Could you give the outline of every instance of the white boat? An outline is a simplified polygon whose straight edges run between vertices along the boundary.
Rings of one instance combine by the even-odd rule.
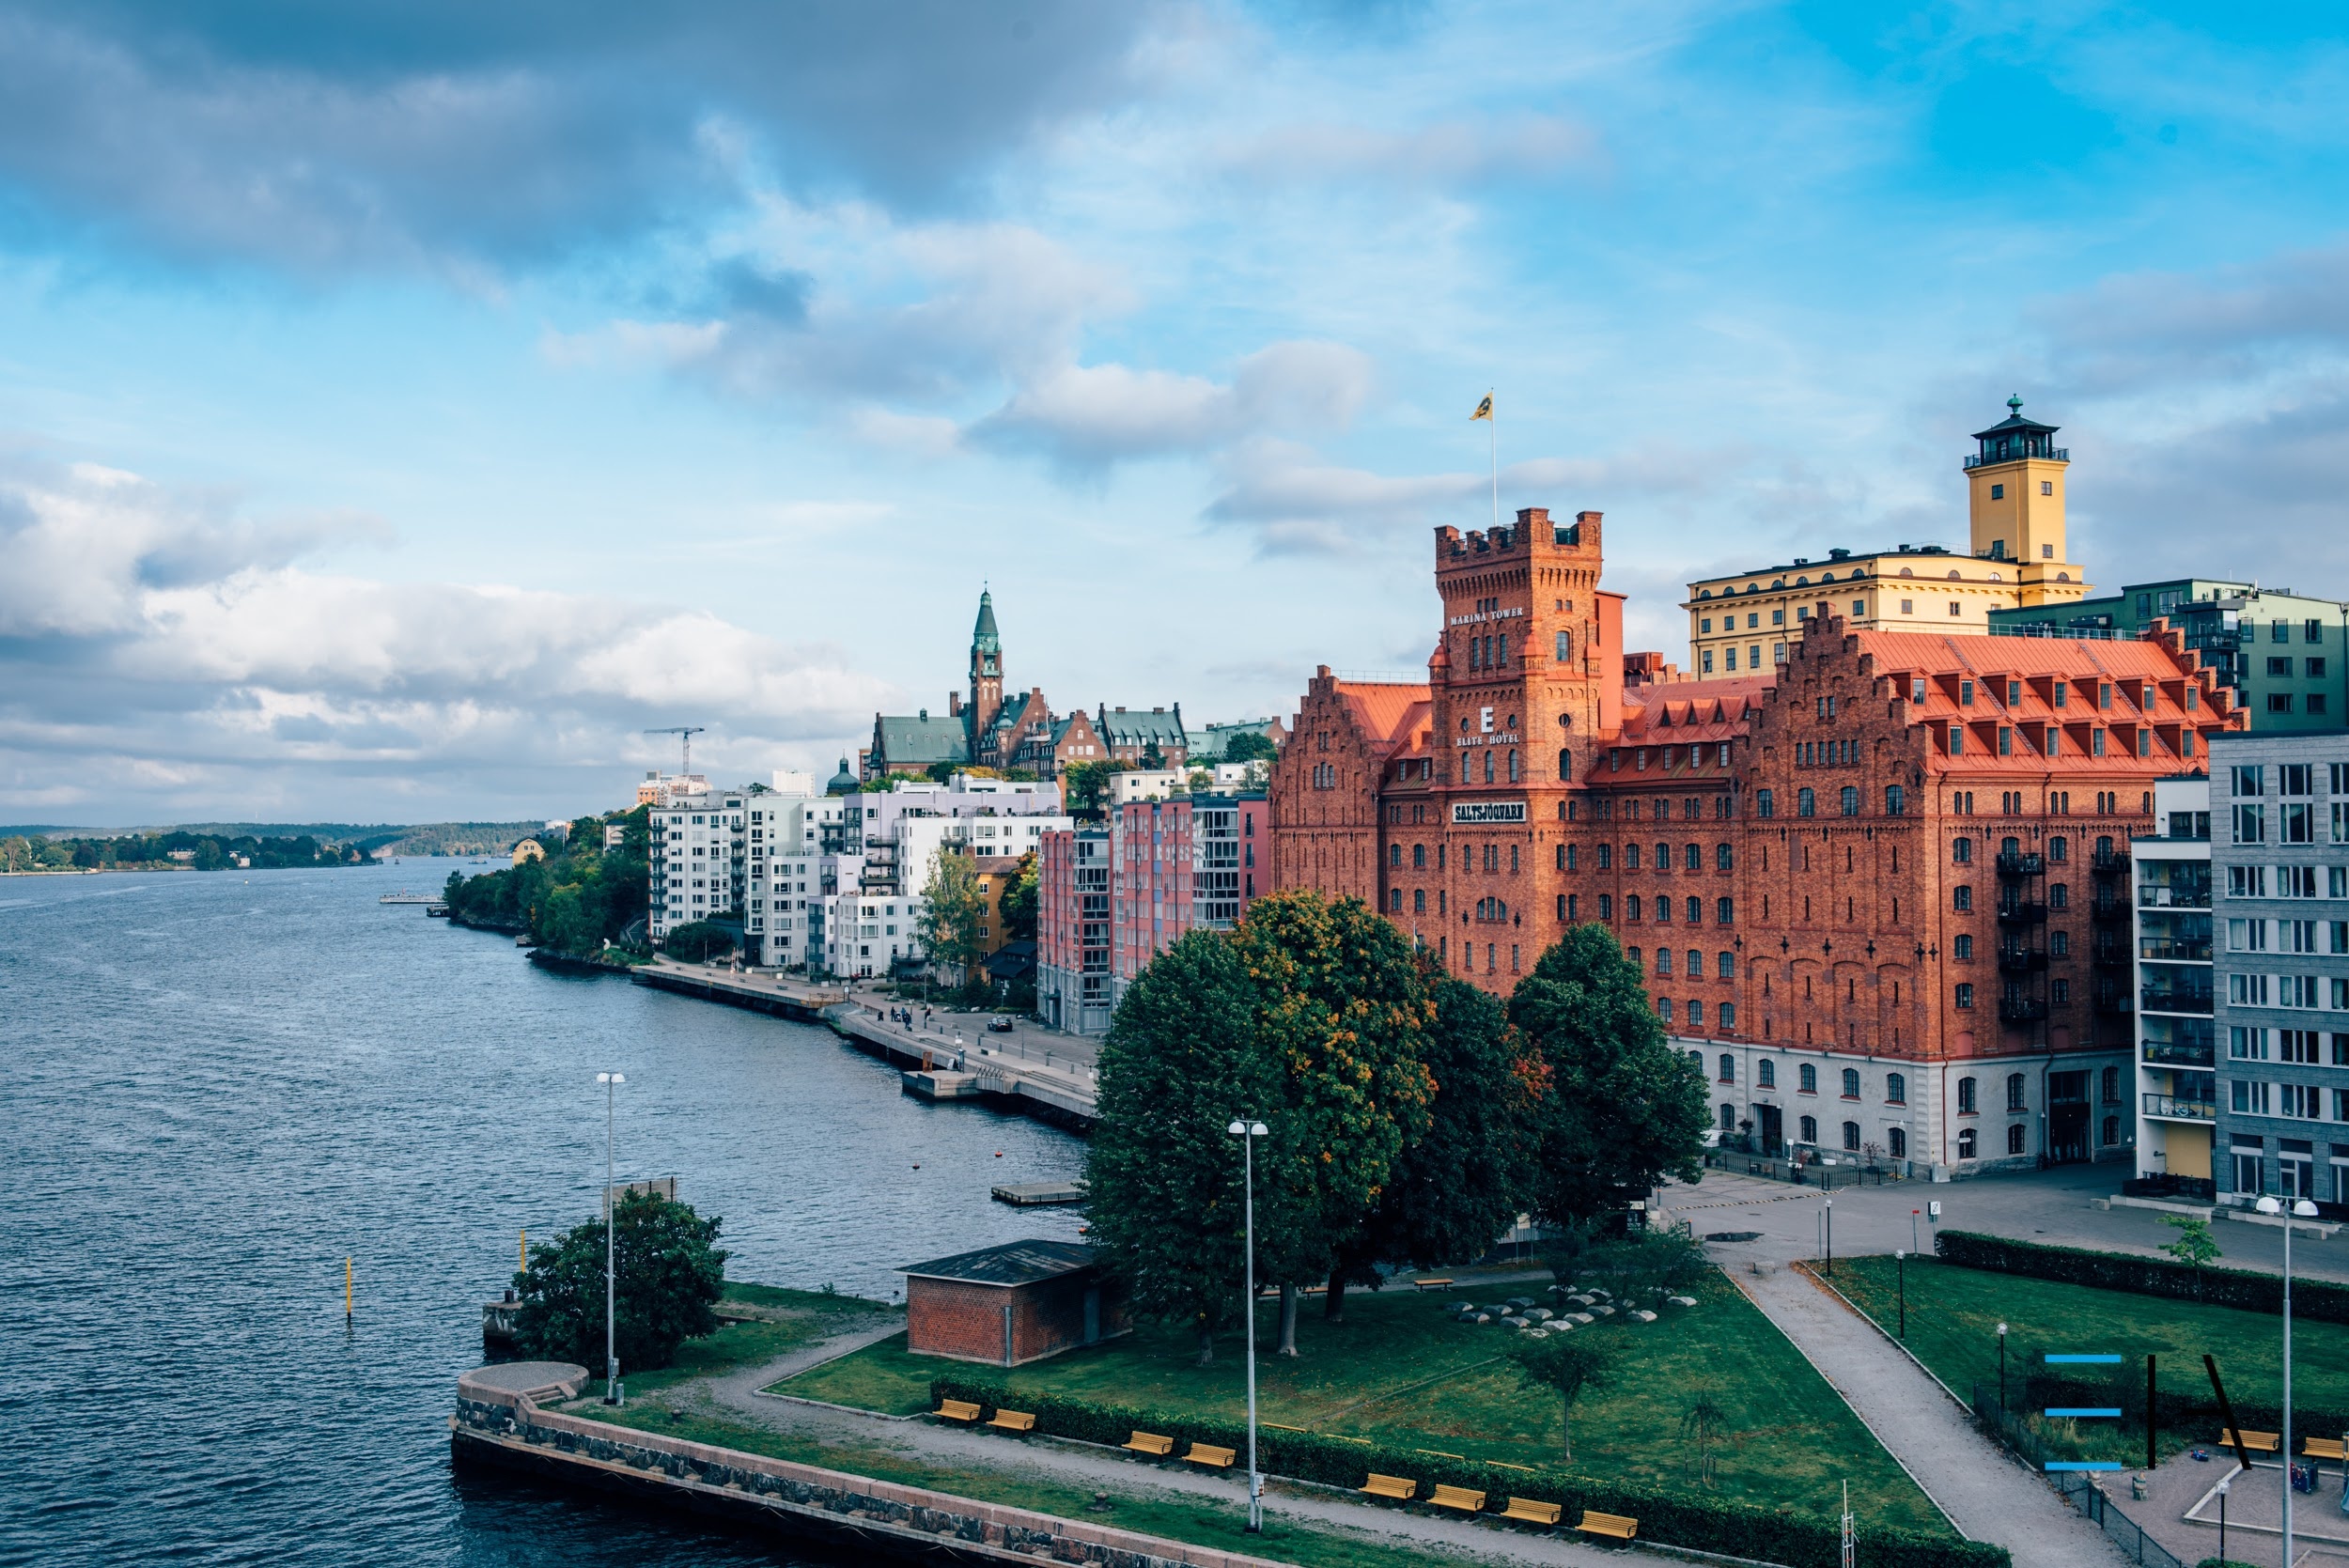
[[[410,893],[404,890],[381,895],[378,902],[382,905],[430,905],[442,902],[439,895]]]

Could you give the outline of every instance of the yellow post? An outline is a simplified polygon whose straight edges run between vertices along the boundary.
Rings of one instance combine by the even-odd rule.
[[[351,1258],[347,1254],[346,1261],[346,1316],[347,1322],[352,1317],[352,1274]]]
[[[520,1233],[520,1243],[518,1250],[518,1272],[527,1272],[526,1228]]]

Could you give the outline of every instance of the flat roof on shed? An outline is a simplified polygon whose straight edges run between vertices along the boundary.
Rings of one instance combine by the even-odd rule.
[[[911,1278],[926,1278],[1000,1286],[1017,1286],[1043,1281],[1097,1265],[1101,1260],[1091,1247],[1075,1243],[1038,1239],[1010,1243],[905,1266],[898,1271]]]

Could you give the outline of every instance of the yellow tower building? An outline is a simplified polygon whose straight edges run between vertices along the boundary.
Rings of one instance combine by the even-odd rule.
[[[1979,453],[1967,458],[1972,552],[1978,559],[2016,562],[2016,609],[2077,600],[2087,592],[2079,568],[2069,561],[2066,549],[2064,484],[2069,450],[2051,444],[2058,428],[2022,416],[2020,396],[2009,397],[2010,418],[1974,435]]]

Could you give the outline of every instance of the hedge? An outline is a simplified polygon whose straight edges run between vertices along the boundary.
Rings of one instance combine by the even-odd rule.
[[[1841,1538],[1834,1524],[1747,1503],[1588,1478],[1551,1467],[1530,1470],[1259,1425],[1258,1454],[1263,1471],[1299,1480],[1359,1489],[1372,1471],[1413,1477],[1430,1489],[1440,1483],[1486,1492],[1495,1502],[1510,1494],[1563,1504],[1568,1529],[1585,1509],[1637,1517],[1641,1541],[1780,1563],[1788,1568],[1838,1568]],[[1009,1406],[1035,1414],[1037,1433],[1117,1447],[1136,1429],[1172,1436],[1181,1448],[1193,1441],[1246,1452],[1246,1427],[1234,1422],[1076,1401],[949,1374],[931,1381],[932,1400],[963,1399],[994,1410]],[[2012,1568],[2006,1547],[1875,1525],[1859,1530],[1861,1562],[1913,1568]]]
[[[1936,1236],[1936,1251],[1941,1261],[1959,1266],[2268,1313],[2280,1312],[2282,1292],[2281,1276],[2228,1268],[2196,1268],[2183,1263],[2008,1239],[1965,1231],[1944,1231]],[[2293,1303],[2295,1316],[2314,1321],[2349,1325],[2349,1285],[2300,1278],[2294,1283]]]

